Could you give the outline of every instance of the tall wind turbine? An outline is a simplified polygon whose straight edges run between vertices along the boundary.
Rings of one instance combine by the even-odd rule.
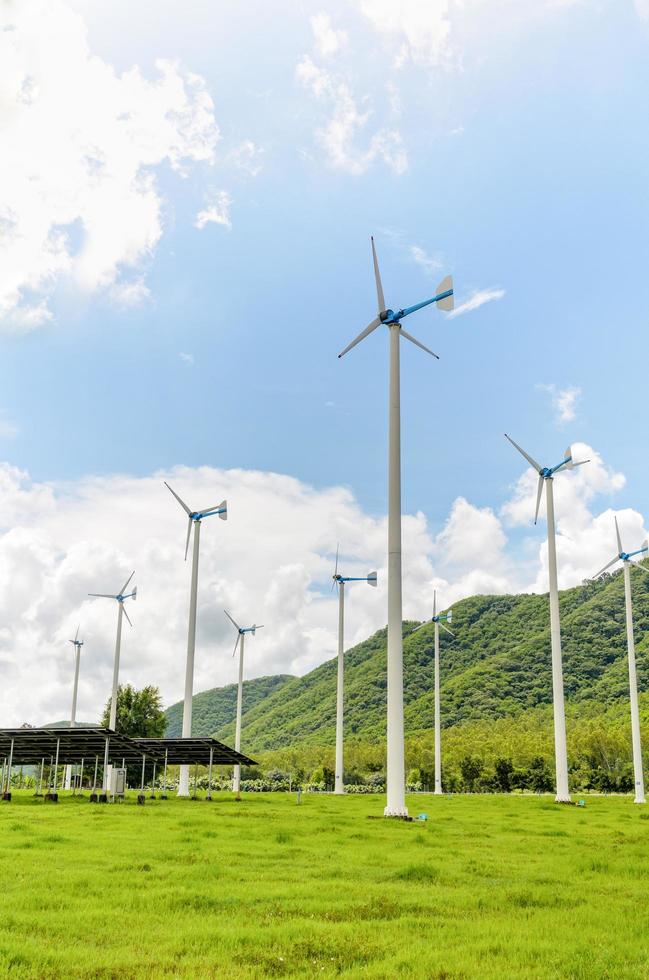
[[[70,722],[70,727],[74,728],[76,720],[77,698],[81,648],[83,645],[83,641],[78,639],[80,626],[78,626],[74,639],[69,641],[74,645],[75,651],[75,661],[72,702]],[[70,789],[71,783],[72,766],[67,764],[65,774],[65,780],[64,789]]]
[[[250,633],[254,636],[257,630],[263,628],[263,625],[255,625],[245,628],[241,627],[225,609],[225,614],[237,631],[237,637],[232,656],[234,657],[239,646],[239,663],[235,739],[235,751],[240,752],[241,734],[242,704],[243,671],[245,634]],[[239,764],[234,766],[233,779],[233,790],[240,798],[240,780],[241,768]]]
[[[439,631],[440,626],[454,639],[454,635],[444,623],[452,623],[452,610],[437,614],[436,609],[436,591],[434,591],[433,615],[430,621],[434,623],[434,758],[435,762],[434,781],[434,793],[440,796],[443,792],[441,778],[441,732],[440,709],[440,654]],[[423,622],[412,631],[414,632],[428,624]]]
[[[437,358],[435,354],[402,328],[401,321],[407,316],[433,303],[443,310],[453,310],[453,285],[451,276],[445,277],[439,285],[435,296],[416,305],[395,311],[386,308],[374,242],[372,237],[372,252],[378,304],[378,314],[369,324],[338,356],[344,355],[383,323],[390,331],[388,483],[388,640],[387,663],[388,686],[387,693],[387,795],[385,816],[403,817],[409,815],[405,803],[405,774],[403,696],[402,612],[401,523],[400,382],[400,338],[403,337],[426,352]]]
[[[199,511],[192,511],[173,489],[166,482],[164,483],[188,516],[188,522],[185,553],[186,560],[193,525],[194,531],[188,634],[182,734],[183,739],[191,737],[192,729],[192,707],[196,629],[197,595],[201,521],[206,517],[217,515],[223,520],[227,520],[227,504],[225,500],[218,505]],[[178,792],[178,796],[189,796],[189,765],[181,765]]]
[[[133,571],[118,594],[88,594],[94,597],[103,597],[116,600],[118,604],[118,615],[116,641],[114,659],[113,679],[111,701],[109,728],[114,731],[116,726],[117,700],[121,646],[122,624],[122,617],[125,616],[130,626],[133,625],[124,607],[124,601],[132,597],[135,602],[137,595],[137,587],[135,586],[132,592],[127,594],[126,591],[135,573]]]
[[[129,598],[137,599],[137,586],[133,587],[133,591],[127,595],[126,591],[135,573],[133,571],[118,594],[88,594],[94,597],[103,597],[116,600],[118,604],[118,615],[116,641],[114,659],[113,679],[110,709],[109,729],[115,732],[116,726],[119,673],[121,646],[122,620],[124,615],[130,626],[133,625],[124,607],[124,601]],[[103,773],[103,795],[107,794],[110,782],[110,774],[111,768],[108,763],[109,751],[109,740],[106,739]]]
[[[615,516],[615,526],[618,554],[598,572],[596,578],[600,576],[618,561],[622,561],[624,578],[626,623],[631,720],[635,794],[635,804],[645,804],[644,782],[637,685],[630,572],[632,566],[649,573],[649,568],[631,560],[637,555],[647,555],[649,546],[646,540],[640,549],[628,553],[623,550],[617,519]]]
[[[554,474],[560,471],[572,469],[589,461],[585,460],[577,462],[573,461],[571,446],[566,449],[563,460],[553,467],[543,467],[506,434],[508,440],[539,475],[534,524],[537,522],[544,483],[546,489],[550,617],[555,751],[556,787],[556,802],[570,802],[568,772],[561,639],[557,569],[555,520],[554,513],[553,482]]]
[[[336,737],[335,776],[334,793],[344,794],[343,734],[344,718],[344,604],[345,584],[349,582],[362,581],[367,582],[370,586],[377,587],[377,574],[375,570],[364,577],[352,577],[344,576],[338,572],[338,549],[337,547],[335,569],[333,576],[333,584],[338,590],[339,605],[338,626],[337,696],[336,709]]]

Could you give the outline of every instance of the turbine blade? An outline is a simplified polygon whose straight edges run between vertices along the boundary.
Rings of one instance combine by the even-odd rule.
[[[87,595],[94,597],[104,597],[113,599],[117,599],[117,596],[112,594],[102,594],[90,593]]]
[[[337,576],[338,572],[339,550],[339,543],[337,544],[335,565],[334,578]]]
[[[228,612],[224,608],[224,612],[227,617],[237,630],[241,630],[239,625]]]
[[[185,503],[173,489],[169,485],[166,481],[164,481],[165,485],[176,499],[188,515],[191,515],[191,511]]]
[[[638,562],[636,562],[629,560],[628,564],[643,571],[649,573],[649,567],[643,565]]]
[[[79,623],[75,636],[74,641],[76,644],[76,640],[77,642],[80,626],[80,624]]]
[[[401,336],[408,340],[416,346],[433,356],[434,358],[439,359],[439,356],[411,335],[401,328]]]
[[[597,578],[605,572],[609,568],[616,563],[619,559],[619,555],[617,555],[606,564],[593,578]]]
[[[187,557],[191,534],[193,521],[191,516],[189,516],[188,521],[188,525],[186,541],[186,545],[184,559],[186,562]]]
[[[412,629],[410,633],[413,633],[419,630],[428,624],[429,621],[424,621],[417,626]]]
[[[535,460],[526,452],[510,437],[505,433],[505,436],[508,440],[519,452],[539,474],[542,469],[539,463]]]
[[[120,591],[119,595],[124,595],[127,588],[129,584],[135,573],[135,571],[133,571]]]
[[[346,348],[337,357],[341,358],[360,342],[381,324],[380,318],[376,317]]]
[[[436,614],[436,590],[434,590],[433,612],[433,616],[437,615]]]
[[[450,636],[454,638],[455,636],[440,620],[439,625],[439,626],[447,632]]]
[[[133,624],[123,604],[122,605],[122,610],[125,617],[130,626],[133,627]]]
[[[379,314],[386,310],[385,302],[378,264],[375,246],[373,237],[371,237],[371,242],[373,258],[373,262],[377,293],[378,311]]]
[[[237,632],[237,637],[235,643],[235,645],[233,651],[232,656],[234,659],[234,657],[236,653],[241,636],[241,634]]]
[[[618,549],[618,554],[622,554],[623,550],[619,528],[618,523],[616,515],[614,519],[615,523],[616,534]]]
[[[537,523],[541,500],[544,481],[543,476],[539,475],[536,504],[534,523],[535,524]]]

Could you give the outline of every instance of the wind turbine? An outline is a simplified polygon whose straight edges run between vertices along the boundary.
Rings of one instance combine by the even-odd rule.
[[[254,636],[257,630],[263,628],[263,625],[255,625],[245,628],[241,627],[225,609],[225,614],[237,631],[237,637],[232,656],[234,657],[239,646],[239,662],[238,685],[235,738],[235,751],[240,752],[241,735],[242,701],[243,669],[245,634],[250,633]],[[239,764],[234,766],[233,781],[233,791],[240,799],[240,778],[241,768]]]
[[[440,625],[453,639],[454,635],[444,623],[452,623],[452,610],[437,614],[436,609],[436,591],[434,591],[433,616],[428,622],[434,622],[434,757],[435,761],[434,782],[434,793],[440,796],[443,792],[441,778],[441,732],[440,709],[440,655],[439,632]],[[425,622],[414,628],[413,633],[428,624]]]
[[[400,383],[400,340],[402,336],[421,349],[437,358],[435,354],[402,328],[401,321],[407,316],[433,303],[443,310],[453,310],[453,285],[451,276],[445,277],[439,285],[435,296],[416,305],[394,311],[386,308],[374,242],[372,237],[372,252],[378,304],[378,314],[369,324],[338,356],[344,355],[383,323],[390,330],[388,510],[388,639],[387,662],[388,687],[387,692],[387,797],[384,816],[404,817],[409,815],[405,804],[405,773],[403,695],[402,613],[401,524]]]
[[[508,440],[536,471],[539,475],[534,524],[537,522],[543,487],[544,483],[546,488],[550,617],[553,695],[556,782],[556,802],[570,802],[568,774],[561,639],[558,589],[553,486],[554,474],[560,471],[572,469],[589,461],[573,461],[571,446],[566,449],[563,460],[553,467],[543,467],[506,434]]]
[[[364,577],[350,577],[339,574],[338,569],[338,559],[339,555],[337,547],[335,569],[333,576],[333,587],[337,587],[339,600],[338,633],[337,691],[336,714],[336,742],[335,765],[335,779],[334,790],[335,794],[344,794],[343,736],[344,714],[344,603],[345,583],[360,581],[365,582],[375,588],[377,584],[377,574],[375,570]]]
[[[186,560],[193,525],[194,531],[188,634],[182,734],[183,739],[191,737],[192,729],[192,707],[196,627],[198,574],[201,520],[216,514],[223,520],[227,520],[227,505],[225,500],[218,505],[199,511],[192,511],[173,489],[164,481],[167,487],[188,516],[188,523],[185,553]],[[178,796],[189,796],[189,765],[181,765],[178,792]]]
[[[83,645],[83,641],[78,640],[80,626],[78,626],[74,639],[68,641],[75,646],[75,662],[73,690],[70,725],[71,728],[75,727],[76,717],[78,686],[81,648]],[[70,789],[71,785],[72,766],[67,764],[66,768],[64,789]]]
[[[637,685],[630,572],[632,566],[649,573],[649,568],[632,561],[633,556],[648,554],[649,546],[646,540],[640,549],[628,553],[623,550],[617,519],[615,516],[615,525],[618,554],[602,568],[595,577],[599,577],[618,561],[622,561],[624,578],[626,623],[631,720],[635,794],[635,804],[645,804],[644,783]]]
[[[94,597],[103,597],[116,600],[118,604],[118,615],[116,641],[114,659],[113,679],[110,709],[109,730],[115,731],[116,723],[120,657],[121,649],[122,619],[124,615],[130,626],[133,625],[124,607],[124,601],[129,598],[137,599],[137,586],[134,585],[132,593],[125,593],[135,573],[133,571],[118,594],[88,594]],[[108,764],[109,742],[107,738],[104,762],[103,787],[103,794],[107,794],[110,778],[110,768]]]

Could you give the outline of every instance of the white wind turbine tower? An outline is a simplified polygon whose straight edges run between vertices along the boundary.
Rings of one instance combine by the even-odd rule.
[[[347,577],[338,573],[338,549],[337,547],[335,569],[333,576],[333,584],[338,590],[339,605],[338,628],[337,694],[336,711],[336,743],[335,766],[335,779],[334,790],[335,794],[344,794],[343,732],[344,724],[344,601],[345,583],[359,581],[363,581],[373,587],[377,586],[377,574],[375,570],[364,577]]]
[[[254,636],[257,630],[263,628],[263,625],[256,625],[246,628],[241,627],[225,609],[225,614],[237,631],[237,637],[232,656],[234,657],[239,646],[238,690],[237,699],[235,741],[235,751],[240,753],[241,735],[243,674],[245,633],[250,633]],[[240,799],[240,782],[241,766],[236,764],[233,771],[233,790]]]
[[[405,757],[403,703],[402,603],[401,532],[401,462],[400,439],[400,339],[403,337],[432,356],[436,355],[402,328],[401,319],[433,303],[443,310],[453,310],[453,290],[452,279],[449,275],[439,284],[437,294],[429,299],[396,312],[386,307],[373,238],[372,248],[378,307],[378,314],[370,323],[338,356],[343,356],[383,323],[390,329],[390,339],[388,481],[388,639],[387,662],[388,687],[387,692],[387,795],[385,816],[402,817],[409,815],[405,803]]]
[[[645,804],[644,782],[637,686],[630,572],[631,565],[649,573],[649,569],[631,560],[634,556],[648,554],[649,546],[646,540],[640,549],[626,554],[623,548],[616,516],[615,525],[618,554],[602,568],[595,577],[599,577],[618,561],[622,561],[625,591],[626,632],[627,638],[629,683],[631,716],[633,764],[634,768],[635,804]]]
[[[109,729],[115,732],[116,722],[121,647],[122,621],[124,615],[130,626],[133,625],[124,607],[124,601],[129,598],[137,599],[137,586],[133,587],[133,591],[127,595],[126,591],[135,573],[133,571],[118,594],[88,594],[94,597],[103,597],[116,600],[118,604],[118,615],[116,641],[114,659],[112,691],[111,695]],[[108,763],[109,744],[107,739],[104,763],[103,790],[104,794],[108,791],[110,777],[110,769]]]
[[[430,621],[434,623],[434,756],[435,763],[434,780],[434,793],[442,796],[441,765],[441,731],[440,708],[440,654],[439,631],[440,626],[454,639],[454,635],[444,623],[452,623],[452,609],[437,615],[436,608],[436,591],[434,591],[433,615]],[[412,631],[415,632],[428,624],[423,622]]]
[[[556,784],[556,802],[570,802],[569,790],[562,659],[556,549],[556,539],[553,490],[553,482],[554,474],[562,470],[572,469],[589,461],[585,460],[577,462],[573,461],[571,446],[566,449],[563,460],[553,468],[543,467],[506,434],[508,440],[527,461],[539,475],[534,524],[537,522],[543,487],[544,483],[546,488],[550,617],[553,695]]]
[[[78,687],[81,648],[83,645],[83,641],[78,639],[80,626],[78,626],[74,639],[68,641],[73,644],[75,649],[75,660],[72,703],[71,710],[70,725],[71,729],[75,726],[76,718]],[[72,765],[66,765],[64,789],[68,790],[71,786]]]
[[[182,734],[182,738],[190,738],[192,731],[192,707],[196,627],[198,575],[201,519],[217,514],[223,520],[227,520],[227,505],[225,500],[218,505],[199,511],[192,511],[172,488],[165,482],[167,487],[188,516],[188,523],[185,554],[186,561],[193,525],[194,531],[188,634],[184,701]],[[189,765],[181,765],[178,792],[178,796],[189,797]]]

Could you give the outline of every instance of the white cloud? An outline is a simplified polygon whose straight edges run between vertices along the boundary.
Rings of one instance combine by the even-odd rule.
[[[571,386],[562,389],[558,388],[553,384],[541,384],[536,386],[550,395],[553,411],[554,409],[556,423],[561,426],[576,419],[576,406],[579,399],[581,397],[582,391],[579,387]]]
[[[223,190],[213,192],[206,200],[206,203],[204,208],[198,212],[195,222],[195,227],[202,230],[207,224],[212,223],[218,224],[230,230],[232,226],[230,215],[230,211],[232,203],[232,199],[229,193]]]
[[[296,70],[297,79],[316,99],[327,107],[329,116],[324,126],[317,129],[316,138],[325,150],[331,166],[354,175],[362,175],[376,160],[381,160],[396,174],[403,174],[408,168],[407,155],[399,132],[393,129],[381,128],[372,134],[364,150],[358,147],[357,140],[365,131],[371,116],[371,109],[360,110],[349,85],[344,79],[317,66],[309,56],[305,55],[298,64]]]
[[[634,5],[637,15],[643,20],[649,22],[649,0],[634,0]]]
[[[353,576],[378,568],[379,588],[356,587],[347,612],[347,642],[352,645],[386,623],[386,520],[365,514],[348,490],[337,486],[318,491],[289,476],[257,471],[177,468],[147,476],[89,477],[67,485],[37,484],[17,468],[4,464],[0,466],[0,721],[5,725],[63,719],[68,711],[72,672],[67,641],[80,621],[84,640],[79,718],[95,720],[109,691],[115,627],[114,603],[86,597],[89,591],[116,590],[134,567],[140,594],[131,611],[135,629],[124,635],[121,678],[126,682],[159,684],[167,703],[180,699],[183,686],[190,567],[183,561],[185,516],[161,482],[166,478],[191,506],[206,506],[227,497],[230,520],[203,522],[195,691],[235,681],[230,627],[222,611],[225,606],[237,617],[264,622],[265,627],[248,650],[247,677],[282,671],[303,673],[336,653],[336,600],[329,590],[336,541],[341,541],[341,568]],[[424,514],[403,515],[404,618],[429,616],[434,587],[443,606],[469,594],[547,590],[547,551],[543,528],[531,528],[537,475],[526,469],[498,514],[458,497],[441,532],[432,538]],[[616,494],[624,485],[624,475],[610,471],[593,448],[578,443],[574,451],[592,463],[555,478],[560,586],[573,586],[602,567],[614,552],[613,511],[593,512],[596,496]],[[537,544],[536,559],[519,562],[509,551],[506,526],[527,525]],[[631,548],[647,536],[642,516],[629,509],[618,511],[624,541]]]
[[[437,259],[428,255],[422,247],[415,245],[410,245],[409,252],[412,260],[422,268],[429,276],[442,269],[442,263]]]
[[[151,256],[162,234],[162,198],[156,179],[156,169],[165,162],[182,176],[192,164],[212,161],[219,132],[214,118],[212,101],[201,79],[170,62],[157,60],[153,79],[145,78],[137,65],[120,74],[89,49],[84,20],[63,0],[23,0],[0,7],[0,86],[3,104],[3,148],[0,160],[0,320],[14,329],[29,330],[51,320],[49,298],[61,280],[88,293],[118,284]]]
[[[183,352],[179,352],[179,357],[186,365],[190,366],[194,366],[194,356],[190,353]]]
[[[394,65],[400,68],[408,59],[417,64],[432,66],[448,62],[451,56],[451,23],[449,15],[450,0],[360,0],[360,10],[378,33],[395,42]]]
[[[261,172],[262,166],[261,159],[264,153],[264,149],[248,139],[243,141],[229,153],[227,159],[232,164],[239,170],[251,177],[256,177]]]
[[[505,290],[500,288],[488,288],[474,291],[469,298],[454,309],[448,316],[450,318],[456,317],[479,308],[489,302],[499,300],[505,296]]]
[[[124,309],[139,306],[151,299],[151,294],[142,276],[130,281],[120,281],[114,284],[110,290],[110,296],[115,305],[119,308]]]
[[[324,58],[330,57],[338,53],[348,43],[348,38],[347,33],[343,30],[332,28],[331,19],[328,14],[321,12],[311,17],[311,25],[314,36],[316,50],[319,55]]]

